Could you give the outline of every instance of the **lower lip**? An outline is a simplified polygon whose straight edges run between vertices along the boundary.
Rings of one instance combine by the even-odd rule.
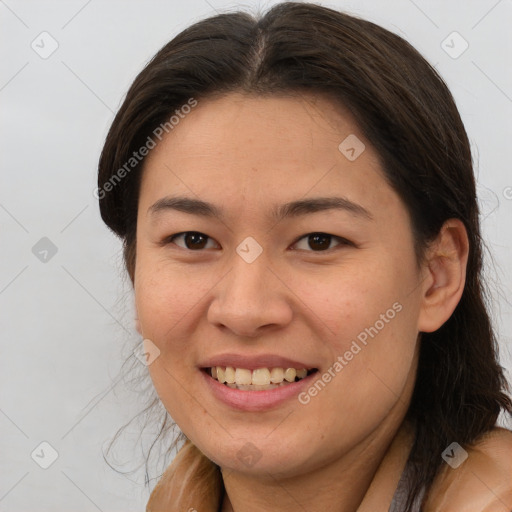
[[[318,372],[315,372],[308,376],[298,381],[269,390],[252,391],[240,390],[231,388],[221,383],[212,377],[205,371],[201,370],[200,373],[202,374],[206,384],[217,399],[235,409],[254,412],[267,410],[278,406],[291,399],[298,399],[298,395],[304,388],[308,387],[311,381]]]

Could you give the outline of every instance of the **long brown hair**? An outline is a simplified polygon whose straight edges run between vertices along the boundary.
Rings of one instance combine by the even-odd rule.
[[[417,379],[407,417],[416,427],[416,436],[408,461],[413,470],[406,511],[410,509],[422,486],[429,487],[442,466],[441,452],[455,439],[460,445],[469,445],[494,426],[501,410],[512,413],[512,403],[507,393],[507,383],[497,358],[497,344],[486,307],[482,277],[482,245],[470,146],[467,135],[451,93],[436,71],[413,47],[400,37],[372,23],[331,9],[308,3],[285,2],[277,5],[258,18],[242,12],[216,15],[190,26],[162,48],[136,78],[111,126],[99,162],[98,186],[104,192],[104,186],[169,115],[193,98],[199,101],[208,96],[236,91],[259,95],[309,92],[328,95],[351,111],[363,133],[380,155],[386,179],[405,204],[412,220],[418,263],[422,259],[425,249],[448,218],[462,219],[468,234],[470,247],[466,284],[461,300],[450,319],[435,333],[422,333]],[[123,239],[125,263],[132,282],[136,263],[135,242],[138,196],[143,160],[99,198],[101,214],[106,224]]]

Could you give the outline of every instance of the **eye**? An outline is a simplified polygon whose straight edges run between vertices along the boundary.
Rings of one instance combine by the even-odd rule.
[[[308,247],[314,250],[308,252],[319,252],[326,251],[332,248],[331,245],[334,240],[339,241],[338,245],[348,245],[353,246],[354,244],[347,240],[343,238],[328,234],[326,233],[316,232],[305,235],[295,242],[294,246],[298,246],[301,242],[303,246],[297,249],[309,251]]]
[[[186,232],[178,233],[166,238],[163,242],[164,245],[171,243],[174,243],[180,247],[190,250],[199,250],[207,248],[212,248],[212,246],[208,247],[208,242],[210,241],[214,244],[213,248],[219,245],[211,239],[211,238],[204,234],[199,232],[191,231]],[[176,240],[183,240],[182,244],[176,242]]]
[[[314,232],[303,236],[293,244],[295,249],[305,250],[309,252],[324,252],[333,248],[332,242],[337,241],[339,246],[354,246],[353,243],[341,237],[321,232]],[[219,246],[212,238],[200,232],[192,231],[188,231],[172,235],[163,240],[162,244],[165,245],[172,243],[184,249],[195,251],[211,248],[218,248]],[[176,241],[181,239],[181,244]]]

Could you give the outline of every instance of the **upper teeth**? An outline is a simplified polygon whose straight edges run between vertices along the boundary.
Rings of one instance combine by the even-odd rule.
[[[259,368],[252,371],[248,369],[229,367],[222,367],[219,366],[210,368],[212,377],[223,383],[242,385],[254,385],[263,386],[271,384],[278,384],[284,381],[291,382],[295,381],[295,378],[301,379],[307,376],[307,369],[283,368]]]

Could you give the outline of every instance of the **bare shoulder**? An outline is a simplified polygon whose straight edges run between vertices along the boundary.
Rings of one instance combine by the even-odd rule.
[[[512,431],[497,427],[483,436],[476,443],[464,451],[456,446],[448,452],[447,457],[453,463],[444,464],[444,468],[433,483],[429,497],[425,507],[425,512],[512,512]]]

